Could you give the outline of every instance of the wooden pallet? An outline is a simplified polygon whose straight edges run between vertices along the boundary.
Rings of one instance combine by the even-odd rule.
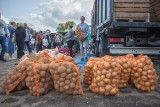
[[[160,22],[160,0],[151,0],[150,3],[150,9],[151,17],[151,21],[153,21],[158,22],[156,21]]]
[[[114,21],[117,22],[149,22],[149,20],[147,19],[137,19],[127,18],[129,19],[125,18],[115,18]]]
[[[149,5],[150,1],[148,0],[115,0],[114,3],[115,1],[114,5],[115,3],[114,8],[114,13],[115,21],[119,21],[134,22],[149,22],[150,18],[149,9]]]

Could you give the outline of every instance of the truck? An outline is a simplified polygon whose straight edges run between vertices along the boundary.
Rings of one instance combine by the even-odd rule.
[[[91,33],[93,37],[95,42],[95,46],[94,51],[97,57],[98,56],[103,56],[107,54],[119,54],[117,55],[124,54],[138,54],[155,55],[159,55],[160,53],[160,0],[95,0],[94,3],[91,16]]]

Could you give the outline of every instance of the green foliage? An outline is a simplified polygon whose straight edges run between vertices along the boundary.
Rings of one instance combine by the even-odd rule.
[[[63,32],[68,29],[68,27],[72,25],[73,26],[77,24],[73,21],[68,21],[65,23],[58,24],[57,29],[58,32]]]

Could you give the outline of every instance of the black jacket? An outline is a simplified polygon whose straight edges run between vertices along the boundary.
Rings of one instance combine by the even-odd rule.
[[[51,44],[53,41],[53,37],[54,36],[50,35],[51,40]],[[50,36],[46,35],[48,43],[50,43],[49,41],[49,37]]]
[[[17,27],[16,31],[15,29],[16,41],[24,41],[26,36],[26,33],[24,28],[22,27]]]

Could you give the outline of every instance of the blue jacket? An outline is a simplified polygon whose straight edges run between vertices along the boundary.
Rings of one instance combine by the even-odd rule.
[[[14,33],[15,33],[15,29],[16,31],[15,27],[14,27],[10,25],[7,26],[7,27],[10,34],[10,38],[12,38]]]

